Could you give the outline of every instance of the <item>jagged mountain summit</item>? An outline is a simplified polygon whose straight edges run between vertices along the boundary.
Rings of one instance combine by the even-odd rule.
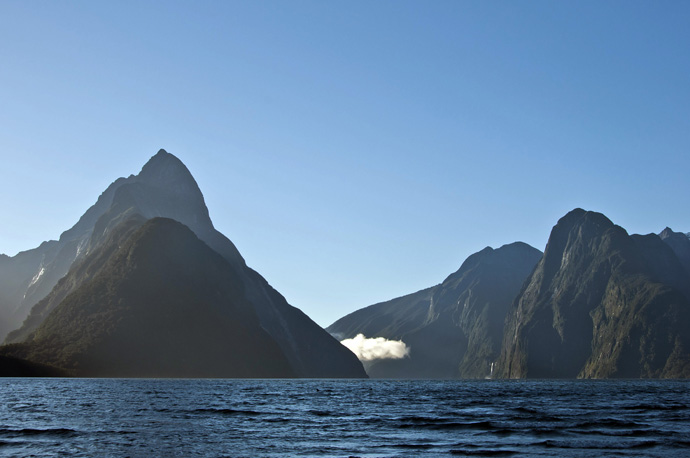
[[[673,250],[656,235],[631,235],[601,214],[577,209],[563,217],[553,229],[543,256],[512,307],[507,319],[503,347],[497,366],[497,375],[508,378],[612,378],[690,377],[690,283],[687,273]]]
[[[256,272],[248,267],[232,242],[214,228],[197,183],[181,161],[163,149],[148,161],[139,174],[119,179],[112,183],[74,227],[62,234],[59,241],[47,242],[36,249],[0,259],[0,285],[15,285],[0,296],[0,316],[5,332],[15,329],[6,340],[7,344],[34,340],[45,333],[44,323],[53,322],[52,315],[76,294],[83,295],[84,288],[96,279],[115,254],[117,248],[128,241],[129,231],[139,223],[157,217],[169,218],[189,228],[198,239],[223,258],[241,288],[241,298],[253,312],[247,316],[255,316],[261,329],[274,341],[288,362],[292,374],[301,377],[366,377],[361,365],[353,355],[299,310],[291,306]],[[240,296],[235,295],[229,302],[233,308]],[[51,324],[51,333],[57,328]]]
[[[489,247],[468,257],[459,269],[439,285],[408,295],[361,309],[336,321],[326,329],[341,338],[351,338],[361,333],[368,337],[382,337],[393,340],[402,340],[410,349],[409,356],[401,359],[378,359],[365,364],[370,377],[391,378],[483,378],[492,376],[492,364],[499,356],[503,334],[503,325],[506,314],[524,282],[542,256],[540,251],[526,244],[518,242],[493,249]]]

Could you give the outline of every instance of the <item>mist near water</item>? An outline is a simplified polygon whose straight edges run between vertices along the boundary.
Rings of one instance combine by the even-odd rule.
[[[341,343],[355,354],[360,361],[369,361],[381,359],[401,359],[409,355],[410,349],[402,340],[389,340],[382,337],[368,338],[361,333],[353,338],[342,340]]]

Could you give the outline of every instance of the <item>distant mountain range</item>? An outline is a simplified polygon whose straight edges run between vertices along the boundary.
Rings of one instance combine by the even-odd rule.
[[[376,359],[364,362],[370,376],[402,378],[657,378],[689,378],[690,371],[690,238],[667,228],[659,235],[631,235],[601,214],[577,209],[563,217],[553,229],[544,254],[524,244],[507,245],[496,250],[487,248],[469,257],[458,271],[439,285],[400,298],[366,307],[336,321],[326,329],[342,340],[359,335],[401,341],[408,346],[408,357],[393,359]]]
[[[6,343],[0,347],[0,376],[193,377],[358,377],[413,378],[690,378],[690,236],[666,228],[658,235],[631,235],[601,214],[577,208],[560,219],[552,231],[544,252],[519,242],[476,252],[440,284],[399,298],[365,307],[340,319],[324,330],[290,304],[257,272],[248,267],[233,243],[214,228],[198,184],[180,160],[162,149],[146,163],[139,174],[115,180],[73,227],[54,240],[12,257],[0,255],[0,336]]]
[[[202,194],[191,174],[180,160],[161,149],[138,174],[114,181],[80,220],[57,241],[45,242],[40,246],[12,257],[0,256],[0,321],[7,345],[0,347],[0,354],[66,370],[80,376],[271,377],[367,377],[357,358],[299,310],[293,307],[256,272],[247,266],[233,243],[213,228]]]

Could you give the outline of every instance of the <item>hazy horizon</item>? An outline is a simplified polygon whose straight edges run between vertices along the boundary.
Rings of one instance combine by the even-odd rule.
[[[543,250],[550,231],[560,217],[577,207],[602,213],[631,233],[658,233],[667,226],[678,232],[689,232],[690,160],[690,29],[690,5],[681,3],[607,2],[550,3],[472,2],[383,2],[340,5],[321,3],[100,3],[40,4],[7,2],[0,5],[0,38],[2,42],[0,158],[5,166],[1,201],[0,254],[29,250],[69,229],[114,179],[137,172],[162,147],[182,160],[200,185],[215,227],[233,241],[248,263],[293,304],[323,326],[359,308],[438,284],[476,250],[521,241]]]

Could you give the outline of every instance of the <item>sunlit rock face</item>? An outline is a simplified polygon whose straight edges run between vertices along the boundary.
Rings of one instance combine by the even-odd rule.
[[[383,338],[404,343],[408,352],[401,358],[373,358],[364,362],[368,373],[371,377],[394,378],[486,378],[492,376],[492,365],[498,358],[503,337],[503,325],[506,314],[524,282],[540,258],[541,252],[523,243],[517,242],[497,249],[487,248],[469,257],[458,270],[439,285],[405,296],[361,309],[335,322],[327,330],[342,339],[354,339],[359,334],[371,338]]]
[[[553,229],[543,256],[508,315],[502,353],[497,365],[498,376],[514,378],[530,378],[690,377],[690,334],[686,331],[690,325],[690,303],[688,299],[688,275],[672,249],[656,235],[631,236],[622,228],[615,225],[602,214],[576,209],[563,217]]]
[[[157,217],[169,218],[185,225],[210,248],[224,258],[242,284],[243,297],[252,307],[261,327],[278,345],[288,361],[294,375],[302,377],[366,377],[365,372],[356,357],[299,310],[289,305],[282,296],[271,287],[262,276],[247,266],[233,243],[213,227],[203,196],[191,174],[181,161],[163,149],[148,161],[139,174],[119,179],[112,183],[74,227],[63,233],[59,241],[46,242],[38,248],[13,257],[0,259],[0,286],[13,286],[0,291],[0,317],[5,325],[3,333],[11,332],[5,342],[14,343],[26,341],[62,302],[86,281],[90,281],[111,253],[104,251],[104,247],[113,237],[118,227],[137,218],[144,221]]]

